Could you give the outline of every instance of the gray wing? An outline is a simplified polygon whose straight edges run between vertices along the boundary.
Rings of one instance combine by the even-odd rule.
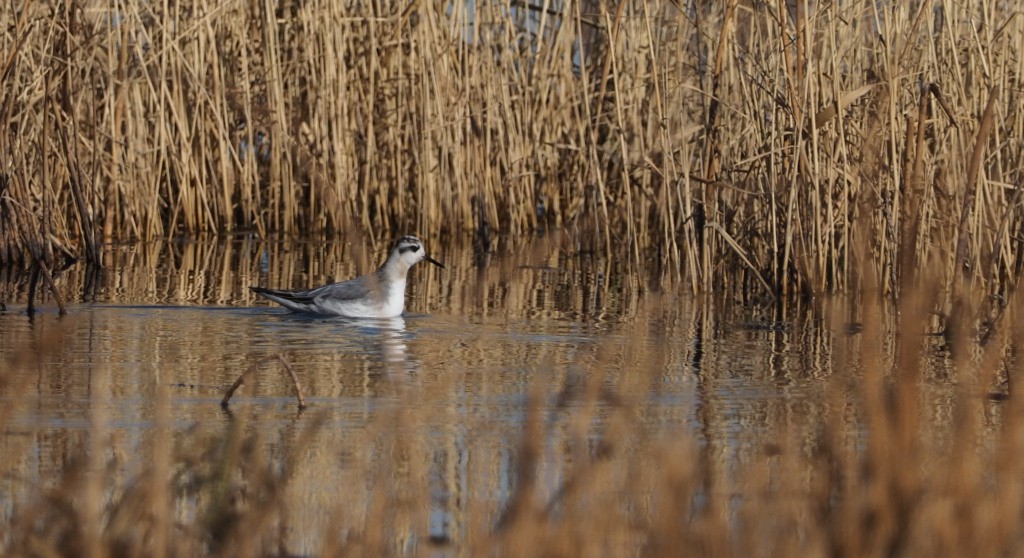
[[[271,289],[256,287],[249,287],[253,292],[269,297],[273,297],[297,304],[314,305],[317,300],[327,299],[337,301],[343,301],[359,299],[368,296],[371,291],[372,281],[368,280],[371,276],[348,280],[343,282],[326,285],[308,290],[291,290]]]
[[[368,297],[372,290],[371,280],[372,275],[349,280],[342,282],[325,285],[302,293],[307,298],[311,301],[328,299],[334,301],[344,301],[360,299]]]

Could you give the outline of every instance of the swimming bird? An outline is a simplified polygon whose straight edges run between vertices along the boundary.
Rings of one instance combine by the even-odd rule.
[[[296,312],[366,318],[391,318],[400,316],[404,310],[406,280],[408,271],[416,263],[425,260],[443,269],[444,265],[427,255],[420,240],[412,236],[404,236],[396,241],[385,262],[375,272],[345,281],[326,285],[309,290],[281,290],[250,286],[251,291]]]

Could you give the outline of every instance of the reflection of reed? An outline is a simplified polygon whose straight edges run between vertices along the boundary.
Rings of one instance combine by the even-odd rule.
[[[753,309],[669,292],[649,293],[617,274],[614,264],[579,256],[549,237],[512,251],[498,246],[486,267],[474,267],[469,247],[437,246],[448,269],[412,272],[409,318],[388,321],[315,319],[264,306],[257,309],[80,307],[61,319],[45,314],[30,322],[14,312],[0,314],[0,398],[0,494],[0,552],[58,541],[149,556],[163,543],[186,555],[247,544],[254,555],[275,552],[375,555],[426,553],[437,544],[480,556],[508,549],[569,555],[636,554],[641,546],[660,556],[693,546],[724,555],[851,546],[850,555],[875,555],[872,545],[907,544],[927,555],[932,532],[954,533],[959,547],[1010,548],[1018,541],[1013,523],[991,526],[991,517],[1019,518],[1019,498],[970,480],[1013,486],[1020,474],[1016,423],[1024,414],[1019,401],[1000,392],[984,398],[1022,337],[1021,331],[1001,332],[976,363],[962,357],[971,341],[951,335],[948,348],[935,349],[922,301],[910,301],[901,313],[867,301]],[[366,244],[267,244],[241,239],[228,246],[165,243],[107,253],[109,271],[95,280],[98,301],[249,305],[248,284],[311,285],[363,273],[381,260],[385,246]],[[224,419],[217,407],[223,388],[252,363],[281,352],[294,367],[313,409],[296,420],[288,380],[279,374],[261,374],[233,405],[234,420]],[[953,503],[974,521],[969,531],[939,512]],[[77,270],[62,278],[65,287],[87,280]],[[863,333],[849,335],[850,321],[864,321]],[[999,455],[972,451],[977,447],[1001,448]],[[856,519],[881,516],[884,527]]]
[[[97,268],[75,265],[58,277],[58,284],[71,301],[125,304],[239,305],[265,304],[247,291],[251,284],[306,288],[359,275],[375,269],[386,256],[387,244],[364,238],[345,241],[263,242],[248,236],[225,241],[201,242],[156,242],[111,247],[102,253],[103,273],[90,273]],[[476,268],[471,244],[427,245],[445,260],[447,270],[414,269],[410,275],[407,312],[471,315],[486,317],[561,317],[585,320],[616,319],[635,312],[640,290],[639,280],[614,263],[588,254],[578,254],[555,238],[531,238],[513,248],[505,247],[491,256],[493,265]],[[27,278],[0,268],[0,299],[22,304],[26,300]]]
[[[433,276],[422,281],[440,280],[441,298],[425,302],[430,309],[460,302],[463,311],[378,325],[302,318],[268,310],[242,326],[237,312],[183,309],[168,317],[129,322],[123,308],[72,313],[64,318],[2,315],[0,391],[6,402],[0,412],[0,517],[0,543],[9,554],[41,545],[54,552],[93,545],[111,554],[198,554],[232,547],[244,555],[283,553],[354,555],[427,554],[439,546],[472,556],[520,551],[528,555],[677,555],[679,548],[699,548],[709,555],[766,554],[877,555],[899,543],[909,554],[934,555],[933,532],[947,533],[943,548],[1007,550],[1019,543],[1019,493],[992,488],[1018,484],[1023,460],[1016,422],[1024,417],[1019,398],[983,398],[1023,332],[1007,332],[972,361],[959,350],[973,346],[962,336],[951,340],[952,353],[929,352],[927,305],[915,301],[901,312],[879,306],[876,299],[829,309],[791,308],[749,324],[749,311],[666,294],[645,296],[618,322],[562,320],[561,314],[586,307],[585,297],[553,303],[549,320],[530,313],[494,321],[458,289],[443,289],[460,280]],[[220,390],[240,368],[283,345],[309,393],[312,411],[296,420],[287,382],[277,374],[258,377],[254,393],[238,400],[231,421],[218,412]],[[490,310],[514,308],[519,296],[535,302],[538,289],[508,287]],[[864,332],[851,336],[842,325],[856,315]],[[582,331],[551,335],[564,322]],[[821,315],[836,317],[834,327],[820,322]],[[545,270],[524,274],[543,282]],[[954,378],[929,372],[946,367]]]

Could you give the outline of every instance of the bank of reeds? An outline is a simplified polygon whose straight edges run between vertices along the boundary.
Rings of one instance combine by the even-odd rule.
[[[0,262],[34,261],[54,268],[63,253],[96,261],[103,242],[250,229],[269,236],[352,230],[457,234],[484,229],[518,236],[558,228],[577,236],[579,249],[603,251],[636,264],[658,261],[695,291],[736,284],[779,293],[813,293],[854,288],[864,272],[893,292],[904,275],[956,289],[957,271],[990,294],[1004,294],[1019,276],[1024,120],[1021,86],[1024,60],[1024,14],[1018,3],[993,0],[906,2],[723,1],[541,2],[233,2],[57,1],[11,3],[0,15]],[[857,244],[869,246],[864,260],[853,256]]]

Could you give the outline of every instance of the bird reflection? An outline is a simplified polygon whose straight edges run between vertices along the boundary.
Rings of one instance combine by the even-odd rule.
[[[394,379],[411,371],[416,366],[409,358],[407,345],[410,334],[407,330],[405,318],[363,318],[323,317],[289,313],[268,316],[264,315],[259,323],[258,344],[268,348],[287,351],[290,359],[302,366],[304,361],[312,373],[330,363],[348,363],[343,368],[349,373],[336,377],[342,384],[357,370],[350,367],[356,362],[363,362],[356,367],[371,375]]]
[[[383,318],[358,320],[364,333],[376,335],[382,361],[390,373],[405,371],[408,361],[406,339],[406,326],[405,319],[401,317]]]

